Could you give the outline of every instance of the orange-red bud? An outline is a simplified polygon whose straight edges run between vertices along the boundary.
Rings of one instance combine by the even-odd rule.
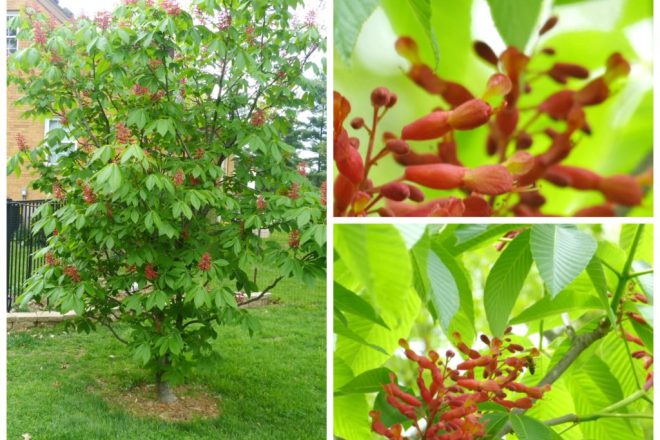
[[[473,47],[475,51],[480,58],[493,66],[497,66],[499,61],[498,57],[492,49],[487,43],[480,41],[475,41]]]
[[[408,185],[402,182],[392,182],[382,186],[380,193],[382,196],[388,199],[398,201],[402,201],[406,199],[410,196],[410,190]]]
[[[448,114],[447,122],[451,128],[459,130],[469,130],[481,126],[488,122],[492,113],[492,107],[484,101],[479,99],[472,99],[451,110]]]
[[[401,138],[405,140],[429,140],[439,138],[451,131],[452,127],[449,123],[449,113],[444,111],[435,111],[430,114],[416,120],[410,124],[406,125],[403,129]]]
[[[398,155],[405,155],[410,152],[410,148],[408,144],[404,141],[399,139],[395,139],[387,142],[385,147],[390,151]]]
[[[615,176],[604,178],[600,180],[598,188],[609,201],[627,206],[635,206],[641,204],[643,197],[643,191],[641,186],[635,178],[627,175],[618,175]]]
[[[466,173],[466,169],[459,166],[448,164],[430,164],[426,165],[418,165],[408,166],[405,171],[405,177],[406,179],[430,188],[439,189],[451,189],[460,187],[462,185],[464,176]]]

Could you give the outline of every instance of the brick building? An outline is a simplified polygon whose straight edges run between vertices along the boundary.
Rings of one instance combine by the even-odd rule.
[[[59,124],[59,120],[39,120],[22,118],[21,115],[24,110],[14,104],[20,95],[15,85],[10,85],[7,90],[7,157],[14,155],[18,150],[16,138],[19,133],[23,135],[30,147],[36,146],[43,138],[45,133]],[[59,6],[58,0],[7,0],[7,21],[17,15],[21,9],[29,5],[37,6],[56,20],[61,23],[71,19],[73,14],[68,10]],[[7,197],[14,200],[32,200],[44,198],[44,195],[30,187],[31,176],[24,171],[19,178],[14,175],[7,176]],[[12,53],[22,47],[21,41],[17,39],[15,33],[7,29],[7,54]]]

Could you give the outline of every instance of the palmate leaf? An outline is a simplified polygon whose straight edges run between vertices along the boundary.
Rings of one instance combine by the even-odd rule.
[[[532,226],[531,237],[531,251],[540,274],[552,296],[556,295],[579,275],[584,270],[596,251],[597,243],[593,237],[580,231],[573,226],[565,225],[540,224]]]
[[[613,403],[623,399],[624,395],[618,380],[605,362],[597,356],[591,356],[588,360],[581,364],[579,368],[572,368],[564,374],[573,398],[577,414],[590,414],[595,413]],[[580,423],[578,427],[581,431],[584,438],[614,438],[624,440],[630,440],[643,438],[643,434],[638,426],[625,419],[603,418],[587,423]],[[621,412],[626,412],[625,407]]]
[[[530,250],[530,231],[526,230],[517,236],[504,250],[493,266],[488,276],[484,290],[484,307],[491,331],[493,335],[502,335],[508,323],[511,312],[531,267],[532,257]]]
[[[390,225],[335,225],[335,249],[341,260],[343,269],[350,271],[361,286],[351,286],[354,290],[364,291],[362,298],[369,302],[374,309],[390,329],[386,328],[360,316],[345,314],[349,329],[368,343],[382,347],[386,353],[391,353],[395,350],[402,335],[408,335],[413,322],[419,312],[420,302],[419,298],[412,288],[412,268],[408,251],[402,237],[396,228]],[[389,356],[350,339],[340,337],[337,342],[335,355],[344,359],[355,375],[380,366]]]

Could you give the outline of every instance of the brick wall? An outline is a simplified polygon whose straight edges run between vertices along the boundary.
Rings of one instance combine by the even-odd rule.
[[[14,85],[9,85],[7,92],[7,157],[14,155],[17,151],[16,136],[20,133],[26,138],[28,146],[34,147],[43,139],[45,126],[44,120],[23,119],[21,115],[25,109],[18,107],[13,103],[21,96]],[[28,171],[24,170],[19,178],[14,175],[7,176],[7,197],[16,200],[22,200],[21,189],[26,187],[28,191],[27,200],[44,199],[44,195],[33,189],[29,186],[32,179]],[[36,4],[60,22],[67,20],[66,13],[50,0],[7,0],[7,12],[17,12],[28,4]],[[19,39],[18,48],[24,47]]]

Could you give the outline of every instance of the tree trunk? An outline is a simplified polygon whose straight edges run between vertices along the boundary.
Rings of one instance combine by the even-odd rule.
[[[163,380],[162,377],[164,372],[165,371],[161,370],[156,373],[156,378],[157,396],[160,403],[170,404],[176,401],[177,398],[169,383]],[[167,365],[168,361],[167,358],[162,358],[159,363],[162,365]]]

